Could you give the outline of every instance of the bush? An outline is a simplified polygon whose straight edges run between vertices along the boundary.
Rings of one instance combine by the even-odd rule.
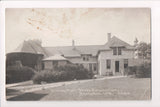
[[[150,63],[146,63],[140,66],[137,66],[136,73],[136,77],[141,78],[150,78],[151,76],[151,64]]]
[[[86,79],[94,77],[93,76],[93,72],[86,69],[86,67],[85,69],[83,65],[68,64],[64,66],[55,67],[57,68],[54,70],[59,71],[66,71],[68,75],[68,73],[73,77],[71,78],[78,79]]]
[[[20,82],[24,81],[31,80],[31,79],[33,76],[35,74],[33,69],[29,67],[25,66],[20,67],[16,66],[10,66],[6,68],[6,83],[13,83]]]
[[[131,66],[133,67],[129,67],[127,68],[125,73],[128,73],[127,74],[128,75],[135,75],[136,73],[137,66]],[[126,75],[126,74],[125,74],[125,75]]]
[[[134,75],[138,78],[150,78],[151,76],[151,63],[145,62],[145,63],[138,66],[127,67],[129,68],[125,70],[127,71],[125,72],[127,76],[128,75]]]
[[[33,82],[39,84],[42,82],[46,82],[49,83],[53,82],[66,81],[83,79],[88,79],[93,77],[93,75],[91,71],[89,71],[82,66],[70,64],[68,64],[65,66],[56,67],[54,71],[43,71],[36,73],[34,77],[33,78]]]

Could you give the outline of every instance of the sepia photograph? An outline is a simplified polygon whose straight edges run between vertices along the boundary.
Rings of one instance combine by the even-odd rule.
[[[151,8],[5,8],[5,78],[6,100],[9,101],[127,101],[125,100],[137,101],[152,100],[152,88],[151,81],[152,77],[151,62]]]

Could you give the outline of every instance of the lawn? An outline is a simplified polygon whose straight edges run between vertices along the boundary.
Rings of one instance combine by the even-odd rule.
[[[35,100],[41,100],[50,101],[50,100],[54,101],[73,100],[81,100],[79,101],[88,100],[149,100],[151,99],[150,78],[137,78],[123,77],[123,78],[103,79],[99,79],[86,82],[82,82],[66,85],[60,86],[58,87],[41,90],[30,93],[23,93],[9,99],[7,100],[23,100],[21,101],[28,100],[26,101]]]

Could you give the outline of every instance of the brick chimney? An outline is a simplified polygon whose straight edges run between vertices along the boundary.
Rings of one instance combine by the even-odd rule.
[[[108,33],[108,41],[110,41],[111,37],[111,33]]]

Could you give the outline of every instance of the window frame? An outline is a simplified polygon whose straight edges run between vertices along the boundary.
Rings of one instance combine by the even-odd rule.
[[[87,54],[83,54],[81,55],[83,59],[83,61],[89,61],[89,60],[91,56],[92,55]]]
[[[117,55],[117,47],[113,47],[113,55]]]
[[[93,66],[93,70],[96,71],[97,71],[97,66],[96,62]]]
[[[118,47],[118,55],[122,55],[122,48],[120,47]]]
[[[107,59],[106,62],[106,69],[111,69],[111,59]]]

